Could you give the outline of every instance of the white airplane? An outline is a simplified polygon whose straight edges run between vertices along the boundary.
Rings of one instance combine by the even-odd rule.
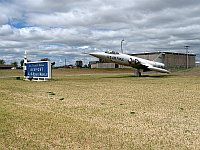
[[[120,65],[129,66],[130,66],[137,69],[137,73],[136,74],[137,76],[141,76],[141,70],[143,70],[143,72],[148,71],[155,71],[163,73],[171,73],[168,70],[164,69],[165,65],[163,63],[152,61],[146,59],[138,58],[140,57],[131,56],[126,54],[120,53],[113,51],[109,50],[105,52],[98,52],[88,54],[91,55],[95,57],[99,58],[106,61],[106,62],[110,62],[115,63]]]

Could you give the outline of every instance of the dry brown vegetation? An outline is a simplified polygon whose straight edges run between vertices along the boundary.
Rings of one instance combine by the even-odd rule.
[[[11,79],[0,79],[0,145],[1,149],[95,149],[191,149],[200,149],[199,143],[200,127],[200,77],[198,73],[199,69],[195,69],[187,72],[183,72],[170,75],[151,75],[139,78],[124,74],[112,75],[64,76],[65,72],[59,70],[54,72],[54,80],[47,82],[33,82]]]

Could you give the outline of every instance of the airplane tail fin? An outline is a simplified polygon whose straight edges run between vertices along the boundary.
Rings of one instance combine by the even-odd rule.
[[[162,61],[163,59],[162,58],[164,54],[165,56],[165,53],[163,52],[159,54],[153,61],[163,63]]]

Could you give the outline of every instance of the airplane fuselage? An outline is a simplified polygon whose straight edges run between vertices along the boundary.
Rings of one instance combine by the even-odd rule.
[[[164,64],[162,63],[151,61],[144,59],[133,56],[129,56],[128,54],[128,56],[125,54],[106,54],[103,56],[101,56],[101,59],[103,59],[107,61],[107,62],[111,62],[127,66],[130,66],[134,68],[139,68],[139,64],[137,63],[141,62],[144,62],[150,64],[155,67],[162,68],[164,68]]]

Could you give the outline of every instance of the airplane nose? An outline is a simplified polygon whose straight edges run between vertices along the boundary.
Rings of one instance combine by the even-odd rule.
[[[102,54],[98,53],[90,53],[89,55],[99,58],[102,57]]]
[[[89,53],[89,55],[94,56],[96,57],[96,53]]]

